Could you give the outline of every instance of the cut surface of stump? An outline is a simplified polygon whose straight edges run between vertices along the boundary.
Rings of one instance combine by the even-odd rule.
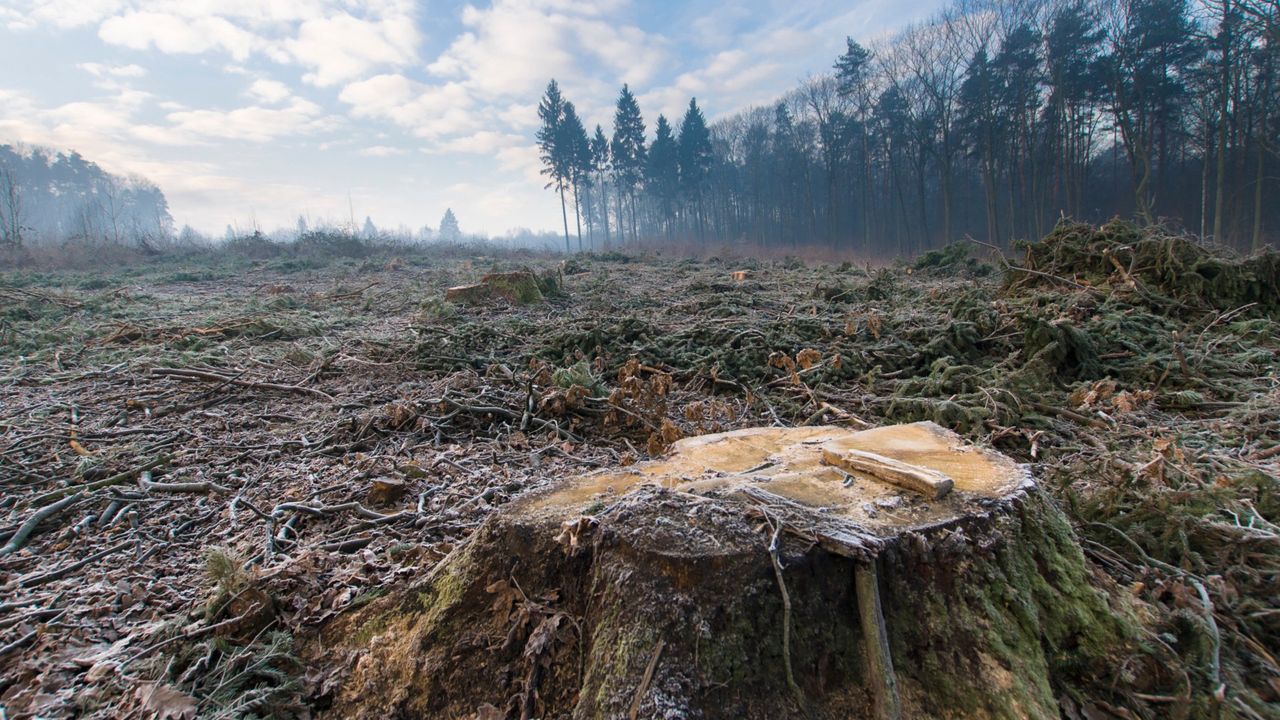
[[[1134,639],[1132,610],[1092,587],[1084,559],[1064,518],[1016,463],[928,422],[856,432],[840,428],[758,428],[680,440],[663,459],[563,480],[500,508],[468,541],[411,586],[337,618],[308,652],[313,658],[339,658],[345,674],[326,699],[332,717],[511,718],[1056,718],[1062,691],[1108,693],[1120,656]]]

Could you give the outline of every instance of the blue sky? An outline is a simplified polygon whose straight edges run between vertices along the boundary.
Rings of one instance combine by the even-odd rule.
[[[539,176],[534,142],[537,103],[548,79],[555,76],[588,124],[609,127],[618,88],[627,81],[638,96],[650,131],[659,112],[676,118],[694,95],[711,120],[776,98],[809,74],[825,72],[842,49],[845,35],[868,41],[932,13],[941,0],[630,2],[626,0],[486,0],[474,3],[385,0],[0,0],[0,143],[22,142],[76,149],[112,172],[142,174],[162,186],[177,221],[217,235],[229,223],[238,228],[292,226],[300,214],[316,223],[370,217],[381,227],[436,225],[447,206],[455,210],[464,231],[499,234],[516,227],[558,229],[559,207]]]

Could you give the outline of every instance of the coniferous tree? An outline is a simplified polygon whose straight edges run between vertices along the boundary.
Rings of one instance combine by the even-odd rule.
[[[607,189],[606,174],[610,169],[610,144],[601,126],[597,124],[594,135],[590,142],[591,162],[599,193],[599,216],[603,224],[604,240],[606,248],[610,245],[609,207]]]
[[[572,102],[566,101],[563,105],[563,112],[556,142],[558,150],[562,155],[570,186],[574,195],[575,213],[579,251],[583,250],[580,197],[584,188],[589,187],[591,162],[590,145],[585,129]]]
[[[1004,137],[1010,212],[1008,222],[1011,233],[1021,229],[1026,237],[1042,235],[1041,220],[1034,211],[1037,205],[1039,179],[1035,159],[1036,124],[1040,116],[1040,101],[1043,76],[1040,49],[1042,42],[1040,33],[1026,24],[1018,24],[1002,38],[1000,50],[991,61],[991,71],[995,86],[999,137]],[[1023,216],[1023,223],[1017,223],[1019,210]]]
[[[1048,91],[1045,133],[1056,169],[1054,176],[1060,189],[1058,203],[1069,215],[1078,216],[1082,213],[1088,168],[1099,124],[1099,103],[1106,89],[1100,59],[1105,32],[1097,28],[1098,18],[1082,0],[1075,0],[1056,10],[1051,17],[1045,40],[1045,66]]]
[[[1124,4],[1108,67],[1110,75],[1112,112],[1126,149],[1133,177],[1133,191],[1138,215],[1146,221],[1154,221],[1153,194],[1164,188],[1172,143],[1179,139],[1181,112],[1180,103],[1187,91],[1186,79],[1201,50],[1196,42],[1186,0],[1133,0]]]
[[[993,77],[992,66],[985,48],[980,48],[969,62],[960,91],[957,127],[961,142],[972,157],[978,160],[981,170],[985,202],[988,242],[999,244],[1001,240],[997,211],[996,164],[996,146],[1000,131],[997,117],[995,81]]]
[[[708,179],[709,170],[713,162],[711,136],[704,117],[695,100],[691,99],[681,124],[679,140],[679,164],[681,188],[686,198],[692,202],[698,227],[699,240],[706,241],[703,213],[703,195]]]
[[[871,241],[871,211],[872,171],[870,147],[870,115],[874,100],[871,90],[872,53],[851,38],[846,37],[846,52],[838,58],[835,64],[836,78],[838,91],[852,102],[853,117],[861,142],[859,161],[857,165],[860,171],[862,232],[864,250],[869,250]]]
[[[622,226],[622,198],[624,194],[629,200],[631,235],[633,242],[638,238],[635,198],[636,188],[643,178],[646,157],[645,128],[638,103],[625,83],[619,96],[614,117],[614,130],[610,148],[613,174],[618,201],[618,226]]]
[[[659,115],[656,124],[654,141],[649,149],[647,162],[646,181],[647,190],[657,203],[661,227],[670,241],[674,230],[674,205],[680,194],[680,181],[679,148],[671,127],[665,116]]]
[[[539,105],[538,114],[542,124],[537,134],[540,161],[544,164],[541,173],[549,178],[546,188],[554,188],[560,196],[566,253],[571,251],[567,219],[565,192],[571,176],[569,154],[564,142],[564,134],[562,129],[565,102],[556,81],[552,79],[548,84],[544,96]]]
[[[437,235],[438,239],[447,242],[456,242],[460,240],[462,236],[459,224],[456,217],[451,208],[447,208],[441,220]]]
[[[916,253],[965,234],[984,235],[1005,248],[1015,239],[1039,236],[1061,214],[1099,223],[1117,215],[1161,219],[1249,249],[1263,243],[1280,228],[1280,39],[1280,6],[1269,0],[1019,0],[954,0],[937,17],[877,43],[874,54],[849,38],[830,75],[814,77],[773,104],[745,109],[706,128],[704,175],[686,153],[695,134],[660,126],[646,162],[642,118],[628,87],[620,98],[612,142],[600,128],[590,141],[589,185],[578,182],[589,232],[595,223],[616,219],[619,237],[655,236],[686,232],[765,244],[823,242],[835,247],[860,235],[865,253]],[[667,135],[677,145],[678,191],[671,196]]]

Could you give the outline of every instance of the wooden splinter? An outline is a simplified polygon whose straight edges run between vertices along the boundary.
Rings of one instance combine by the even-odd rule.
[[[839,450],[822,448],[822,463],[852,472],[862,473],[891,484],[919,493],[932,500],[937,500],[946,496],[953,487],[953,480],[943,473],[927,468],[906,463],[874,453],[855,449]]]

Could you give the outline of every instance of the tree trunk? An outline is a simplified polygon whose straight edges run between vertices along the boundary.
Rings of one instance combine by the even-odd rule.
[[[1222,49],[1218,112],[1218,119],[1215,198],[1213,233],[1214,242],[1223,243],[1223,219],[1225,211],[1227,155],[1228,116],[1230,84],[1231,16],[1230,0],[1222,0]]]
[[[615,189],[617,214],[616,215],[616,225],[618,232],[620,245],[626,245],[625,223],[623,209],[623,194],[620,184]]]
[[[603,173],[599,173],[601,198],[600,202],[601,216],[603,222],[604,240],[604,248],[606,251],[610,249],[611,245],[610,228],[608,215],[609,213],[609,208],[607,190]]]
[[[575,221],[579,252],[583,252],[583,242],[581,220],[581,208],[579,200],[580,196],[579,184],[575,182],[573,187],[573,191],[575,211]]]
[[[562,207],[562,218],[564,229],[564,234],[566,246],[566,254],[570,254],[572,252],[570,242],[569,232],[567,222],[567,215],[563,183],[559,187],[560,200]]]
[[[348,718],[961,718],[1057,718],[1062,693],[1124,705],[1108,685],[1138,651],[1134,615],[1122,592],[1111,599],[1093,587],[1082,554],[1063,515],[1014,463],[994,453],[964,446],[959,437],[929,422],[857,432],[836,428],[762,428],[681,440],[669,457],[617,471],[583,476],[521,498],[496,513],[464,544],[413,585],[337,618],[304,657],[350,663],[350,672],[330,697],[329,716]]]
[[[1262,250],[1262,214],[1265,208],[1263,201],[1264,196],[1263,189],[1265,180],[1264,173],[1264,166],[1265,154],[1264,147],[1259,143],[1254,186],[1254,207],[1251,249],[1255,252]]]

